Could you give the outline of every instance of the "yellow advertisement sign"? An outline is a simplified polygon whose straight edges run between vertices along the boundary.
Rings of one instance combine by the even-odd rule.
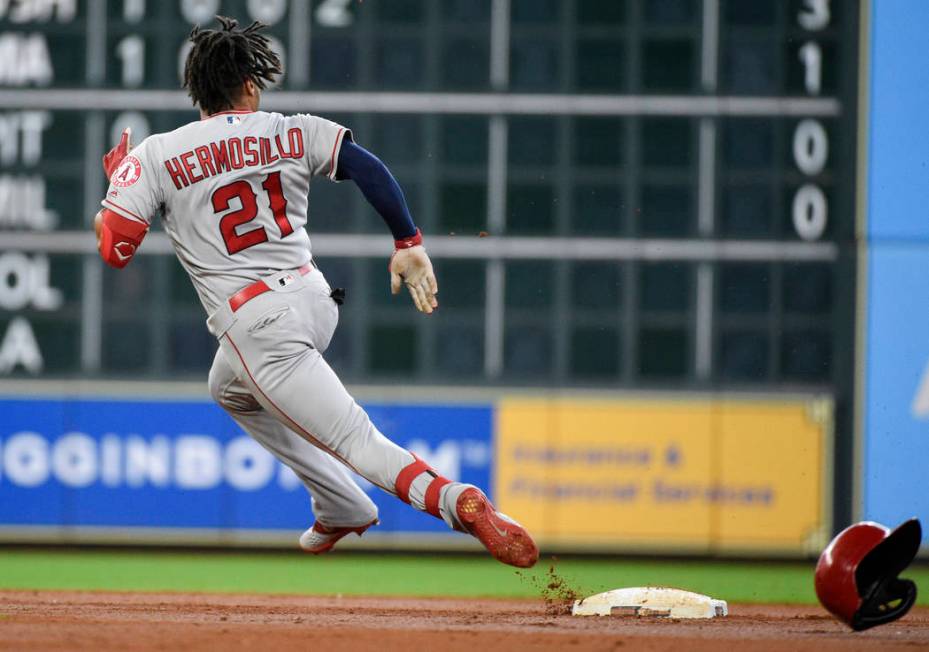
[[[545,544],[608,549],[803,552],[821,546],[829,530],[827,463],[831,438],[831,406],[821,401],[656,400],[504,399],[497,405],[495,495],[499,508],[515,517]]]

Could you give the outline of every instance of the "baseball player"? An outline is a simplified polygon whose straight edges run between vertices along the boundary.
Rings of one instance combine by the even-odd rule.
[[[386,438],[353,399],[323,357],[337,323],[341,293],[332,290],[313,259],[306,224],[311,176],[353,181],[392,231],[396,247],[388,265],[393,294],[406,287],[417,309],[427,315],[437,309],[437,282],[419,230],[415,226],[399,185],[381,161],[356,144],[349,129],[308,113],[288,116],[258,111],[262,89],[283,72],[279,57],[271,50],[258,21],[241,30],[234,19],[218,17],[219,29],[193,29],[183,82],[202,118],[168,133],[152,135],[132,149],[128,129],[103,161],[110,185],[94,222],[100,255],[111,267],[122,268],[132,260],[156,213],[161,211],[164,227],[209,316],[206,324],[220,344],[208,378],[211,394],[247,433],[296,472],[308,489],[316,521],[300,538],[301,548],[319,555],[349,533],[361,534],[378,522],[376,507],[346,471],[345,466],[419,510],[444,520],[451,528],[473,534],[500,562],[520,567],[531,567],[538,560],[538,549],[525,528],[496,510],[481,489],[444,478],[425,462]]]

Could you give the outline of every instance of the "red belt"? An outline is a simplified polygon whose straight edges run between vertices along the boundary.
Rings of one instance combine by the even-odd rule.
[[[229,298],[228,302],[232,312],[235,312],[250,300],[272,289],[262,280],[259,280],[245,287]],[[313,264],[309,263],[296,270],[303,276],[309,273],[313,268]]]

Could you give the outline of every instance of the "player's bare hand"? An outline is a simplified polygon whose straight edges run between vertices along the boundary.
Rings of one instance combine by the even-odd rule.
[[[131,140],[131,128],[127,127],[122,133],[119,143],[103,156],[103,166],[107,179],[109,179],[122,161],[132,149]]]
[[[406,286],[417,309],[426,314],[430,314],[439,306],[435,296],[438,291],[437,283],[431,261],[421,245],[408,248],[396,250],[391,259],[389,267],[391,278],[391,290],[393,294],[399,293],[403,285]]]

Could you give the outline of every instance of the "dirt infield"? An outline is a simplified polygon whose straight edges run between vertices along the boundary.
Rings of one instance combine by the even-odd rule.
[[[691,622],[619,618],[581,618],[556,613],[542,601],[310,597],[245,595],[0,591],[0,650],[263,650],[323,650],[327,652],[365,650],[446,650],[474,652],[537,650],[659,650],[720,652],[726,648],[751,651],[802,650],[825,652],[836,650],[929,650],[929,608],[917,609],[901,621],[862,633],[852,633],[814,607],[731,605],[731,616],[717,621]]]

